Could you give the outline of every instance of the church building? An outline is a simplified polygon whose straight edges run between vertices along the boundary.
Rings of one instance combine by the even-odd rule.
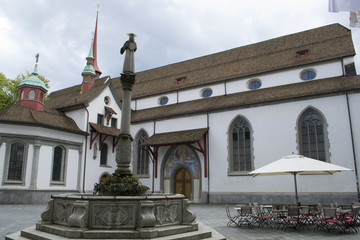
[[[265,41],[136,73],[136,79],[132,91],[131,111],[132,159],[132,173],[150,188],[149,192],[162,193],[182,193],[194,203],[236,203],[256,201],[262,203],[291,203],[295,202],[293,177],[289,176],[253,177],[248,173],[287,155],[297,154],[342,166],[354,170],[328,175],[298,176],[299,201],[303,203],[348,203],[358,201],[359,192],[358,179],[360,152],[360,112],[356,106],[360,98],[360,76],[356,74],[354,60],[355,52],[350,30],[338,24],[326,26]],[[31,203],[46,202],[51,194],[62,192],[92,192],[94,184],[117,169],[115,160],[122,108],[122,89],[119,77],[102,76],[97,60],[97,17],[95,31],[85,66],[77,85],[50,93],[45,101],[46,87],[38,77],[38,62],[30,77],[20,83],[18,103],[0,111],[0,203]]]

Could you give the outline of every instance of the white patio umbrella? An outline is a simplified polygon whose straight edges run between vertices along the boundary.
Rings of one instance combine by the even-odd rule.
[[[300,174],[301,175],[314,175],[333,174],[337,172],[352,170],[350,169],[333,164],[305,157],[301,155],[289,155],[291,156],[286,156],[280,159],[262,167],[249,173],[254,176],[286,175],[291,174],[294,176],[295,192],[296,198],[296,202],[298,205],[298,199],[297,184],[296,175]]]

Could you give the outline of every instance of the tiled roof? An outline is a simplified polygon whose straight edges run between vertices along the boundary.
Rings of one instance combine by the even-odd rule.
[[[138,98],[202,85],[236,78],[245,77],[277,70],[330,60],[337,59],[348,56],[353,56],[355,53],[350,30],[338,24],[330,25],[261,42],[197,58],[137,73],[136,78],[136,82],[133,88],[132,98]],[[308,55],[306,59],[298,60],[297,52],[308,49]],[[177,85],[175,80],[182,77],[186,77],[182,84]],[[116,90],[120,92],[120,87]]]
[[[356,55],[352,41],[350,30],[338,24],[330,25],[261,42],[181,62],[149,70],[136,73],[136,81],[133,87],[132,95],[133,99],[209,84],[219,82],[230,79],[245,77],[277,70],[346,57]],[[55,92],[50,94],[46,106],[53,109],[59,109],[83,104],[94,98],[104,87],[107,77],[95,80],[95,86],[87,92],[80,94],[81,85],[76,86]],[[110,80],[120,99],[122,95],[122,90],[119,77]],[[307,58],[299,61],[296,53],[303,50],[307,50],[308,54]],[[176,79],[186,77],[182,84],[176,85]]]
[[[95,84],[92,88],[85,92],[81,94],[81,84],[71,87],[54,92],[50,93],[48,97],[48,101],[46,101],[45,106],[50,109],[59,109],[70,108],[76,106],[82,106],[88,103],[100,94],[102,90],[108,86],[109,82],[105,83],[105,82],[108,77],[103,77],[103,78],[95,80]]]
[[[89,122],[90,126],[99,133],[111,136],[113,136],[117,137],[120,133],[120,129],[118,129],[94,123]]]
[[[240,108],[244,108],[252,106],[268,104],[276,102],[289,101],[293,101],[299,99],[310,98],[329,95],[330,94],[342,94],[348,91],[360,91],[360,75],[352,77],[338,77],[304,82],[269,88],[267,88],[227,95],[202,99],[175,104],[152,108],[142,110],[132,111],[131,118],[131,123],[136,123],[144,121],[148,121],[188,115],[222,111],[226,109]]]
[[[54,129],[79,134],[86,135],[87,133],[78,128],[74,120],[66,116],[64,113],[54,110],[37,111],[27,107],[22,106],[18,103],[14,105],[0,110],[0,123],[19,124],[29,126],[38,126],[46,128]]]
[[[208,132],[208,128],[200,128],[202,129],[197,129],[181,131],[163,133],[155,134],[148,139],[143,142],[142,145],[145,146],[160,146],[164,145],[181,144],[192,143],[200,140],[204,135],[204,134]]]

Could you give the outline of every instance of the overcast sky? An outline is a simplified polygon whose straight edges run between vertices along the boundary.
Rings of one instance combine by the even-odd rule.
[[[138,49],[135,55],[135,71],[141,71],[262,41],[334,23],[338,23],[351,29],[356,52],[360,54],[360,28],[349,28],[349,13],[344,12],[336,13],[328,13],[328,0],[163,0],[101,0],[100,5],[98,31],[98,64],[103,76],[118,77],[122,69],[124,55],[119,55],[119,49],[128,38],[127,33],[133,32],[137,35],[136,40]],[[0,0],[0,70],[7,78],[14,78],[21,73],[32,72],[35,61],[35,53],[40,53],[38,72],[50,80],[50,92],[75,85],[80,84],[82,80],[81,73],[86,63],[85,59],[89,52],[92,34],[94,30],[98,0]],[[360,72],[360,57],[355,57],[357,71]]]

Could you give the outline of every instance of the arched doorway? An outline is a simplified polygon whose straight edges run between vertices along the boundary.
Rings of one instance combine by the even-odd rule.
[[[174,183],[174,190],[175,194],[184,194],[187,199],[191,199],[192,185],[191,175],[189,171],[185,168],[179,168],[175,174]]]
[[[201,166],[199,158],[197,154],[189,146],[183,145],[175,146],[170,148],[164,158],[165,160],[162,165],[163,177],[163,189],[164,193],[179,193],[183,194],[194,203],[200,203],[201,185]]]

